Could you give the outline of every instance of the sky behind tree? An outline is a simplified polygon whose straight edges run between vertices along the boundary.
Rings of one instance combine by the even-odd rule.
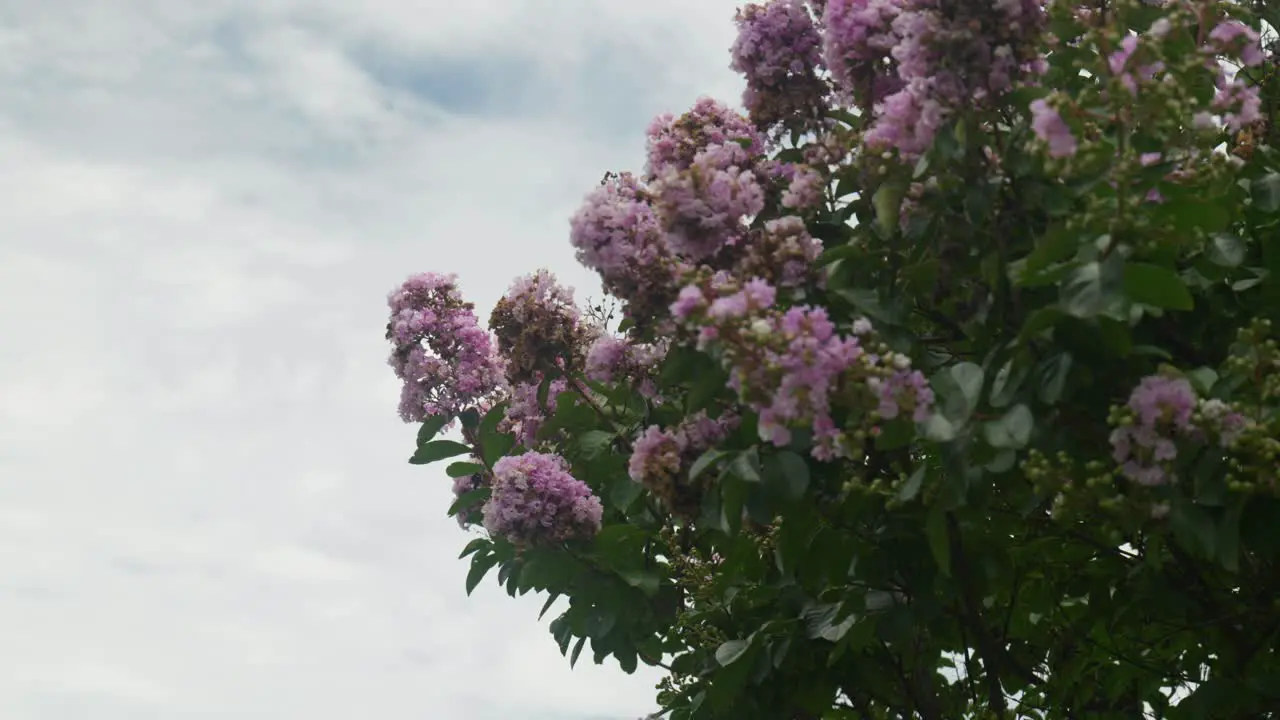
[[[578,300],[599,295],[598,282],[572,260],[567,218],[606,170],[641,169],[644,127],[658,112],[681,112],[703,93],[736,104],[741,84],[727,68],[733,1],[610,1],[210,0],[206,2],[0,0],[0,548],[0,715],[15,720],[238,720],[631,719],[652,708],[654,673],[623,674],[614,664],[569,669],[537,614],[542,597],[512,599],[488,582],[468,600],[458,552],[468,539],[445,514],[452,494],[442,470],[408,466],[414,431],[396,418],[397,384],[385,362],[385,295],[411,272],[453,271],[484,314],[514,276],[545,265],[577,288]]]

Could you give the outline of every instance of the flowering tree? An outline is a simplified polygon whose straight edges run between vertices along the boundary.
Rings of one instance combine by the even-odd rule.
[[[469,592],[493,569],[510,594],[540,591],[569,603],[549,627],[571,663],[585,650],[630,672],[641,662],[668,670],[657,699],[671,718],[1265,718],[1280,709],[1280,347],[1270,333],[1280,311],[1280,141],[1272,121],[1280,95],[1276,58],[1265,36],[1280,8],[1212,0],[1056,2],[1034,0],[776,0],[739,11],[731,66],[746,76],[745,116],[711,99],[651,123],[643,172],[608,174],[571,219],[569,239],[622,314],[581,309],[546,270],[515,281],[483,329],[452,275],[416,275],[390,296],[392,365],[404,384],[400,415],[421,426],[412,464],[450,459],[459,524],[483,529],[466,547]],[[437,438],[457,422],[461,440]]]

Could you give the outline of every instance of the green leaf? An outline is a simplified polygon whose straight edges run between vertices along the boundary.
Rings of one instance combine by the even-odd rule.
[[[1114,302],[1117,291],[1121,286],[1120,260],[1116,254],[1106,260],[1089,262],[1074,270],[1060,285],[1060,303],[1063,311],[1072,316],[1084,319],[1091,318],[1103,312]]]
[[[659,575],[651,571],[628,571],[619,574],[627,584],[642,591],[647,597],[653,597],[657,594],[660,584],[660,579]]]
[[[1142,263],[1129,263],[1124,266],[1123,281],[1124,292],[1130,300],[1155,307],[1176,310],[1193,310],[1194,301],[1186,285],[1173,270],[1157,265]]]
[[[898,500],[902,502],[909,502],[917,496],[922,488],[927,472],[927,464],[921,463],[915,469],[900,489],[897,495]]]
[[[696,459],[689,471],[689,481],[695,480],[700,476],[717,461],[729,454],[725,451],[717,449],[710,449],[705,452]]]
[[[781,489],[784,497],[793,501],[802,498],[810,483],[810,472],[808,463],[797,453],[789,451],[783,451],[768,457],[764,464],[764,474],[765,478],[771,486]]]
[[[1216,543],[1218,532],[1212,517],[1207,511],[1186,500],[1174,501],[1169,517],[1169,521],[1175,536],[1182,545],[1195,554],[1204,558],[1214,558],[1217,551]]]
[[[989,422],[984,425],[984,436],[988,443],[993,447],[1001,449],[1008,448],[1019,449],[1025,446],[1029,440],[1034,423],[1034,419],[1030,410],[1025,404],[1018,404],[997,421]]]
[[[885,236],[892,236],[897,229],[900,217],[900,209],[906,189],[906,183],[898,180],[892,180],[884,183],[879,187],[873,196],[872,201],[875,210],[878,227]]]
[[[949,442],[957,437],[957,430],[953,423],[940,413],[934,412],[924,424],[923,431],[925,437],[936,442]]]
[[[572,651],[570,658],[570,665],[571,669],[575,666],[588,638],[584,637],[579,638]]]
[[[498,560],[497,555],[487,554],[476,554],[473,558],[470,570],[466,579],[466,591],[469,596],[483,579],[486,574],[495,566]]]
[[[480,416],[477,410],[473,408],[468,408],[458,415],[459,419],[463,427],[469,429],[475,428],[480,423]]]
[[[437,440],[425,444],[419,447],[408,462],[419,465],[427,464],[459,455],[471,453],[472,449],[468,446],[454,441],[446,440]]]
[[[418,430],[416,444],[420,446],[429,442],[433,439],[452,418],[448,415],[437,415],[426,418]]]
[[[492,542],[487,538],[481,537],[483,538],[475,538],[466,545],[459,557],[459,560],[482,549],[491,546]]]
[[[736,480],[730,481],[729,477],[737,477],[733,474],[723,477],[719,487],[721,504],[720,509],[721,514],[720,521],[723,528],[731,535],[736,535],[741,527],[743,509],[749,493],[749,484],[745,481]]]
[[[1253,206],[1263,213],[1271,214],[1280,211],[1280,173],[1272,172],[1262,177],[1253,181],[1250,187],[1250,192]]]
[[[971,362],[963,362],[952,367],[949,372],[957,387],[965,404],[965,409],[962,417],[967,417],[977,408],[983,385],[985,374],[981,367]]]
[[[1207,255],[1211,262],[1222,267],[1237,267],[1243,262],[1245,255],[1245,249],[1241,240],[1233,235],[1218,233],[1213,236]]]
[[[738,454],[730,465],[730,471],[737,477],[742,480],[753,483],[758,483],[762,481],[760,464],[757,452],[754,448]]]
[[[1219,526],[1216,541],[1218,561],[1227,572],[1235,573],[1239,571],[1239,566],[1241,522],[1246,500],[1242,497],[1236,497],[1228,507]]]
[[[1040,401],[1048,405],[1054,405],[1061,399],[1072,365],[1073,359],[1070,354],[1065,352],[1057,355],[1045,363],[1041,371],[1038,395]]]
[[[446,467],[446,474],[452,478],[466,477],[480,473],[484,471],[484,466],[478,463],[468,462],[455,462]]]
[[[609,451],[614,437],[612,433],[600,430],[589,430],[578,437],[578,445],[585,459],[589,461],[597,459]]]
[[[723,667],[727,667],[740,660],[751,646],[750,640],[730,640],[720,645],[715,652],[716,661]]]
[[[1011,357],[1001,368],[997,373],[992,382],[989,395],[989,402],[993,407],[1000,408],[1005,407],[1012,402],[1023,383],[1029,373],[1029,368],[1017,357]]]
[[[542,619],[552,606],[561,596],[558,592],[552,592],[544,604],[538,616],[538,620]]]
[[[1202,395],[1209,395],[1219,378],[1218,372],[1208,367],[1202,367],[1186,373],[1188,379],[1192,384],[1196,391]]]
[[[448,516],[452,517],[463,511],[471,508],[478,504],[482,503],[491,496],[492,489],[485,487],[469,491],[457,497],[448,510]]]
[[[1164,203],[1161,207],[1161,212],[1169,218],[1178,230],[1202,230],[1206,232],[1214,232],[1224,230],[1230,224],[1230,214],[1221,204],[1207,201],[1184,200],[1184,201]]]
[[[946,524],[946,513],[936,507],[930,513],[925,524],[925,532],[931,553],[941,572],[949,577],[951,573],[951,551]]]

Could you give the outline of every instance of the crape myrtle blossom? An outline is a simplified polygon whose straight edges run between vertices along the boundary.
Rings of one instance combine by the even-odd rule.
[[[734,274],[738,276],[759,278],[775,286],[787,288],[801,287],[813,281],[822,286],[824,279],[815,269],[815,263],[824,248],[821,242],[809,234],[804,222],[800,217],[790,215],[767,221],[764,226],[749,232],[742,257],[735,263]]]
[[[512,433],[519,444],[527,448],[536,447],[538,432],[543,424],[556,407],[557,399],[569,386],[565,378],[558,378],[549,383],[544,405],[539,405],[537,398],[541,381],[541,377],[535,382],[522,382],[512,386],[509,404],[498,427],[500,431]]]
[[[740,242],[746,230],[746,223],[765,207],[765,192],[752,167],[756,158],[739,144],[731,142],[709,146],[696,154],[688,168],[682,170],[673,164],[665,166],[654,182],[655,206],[669,246],[678,255],[691,262],[697,263],[708,259],[725,247]]]
[[[861,340],[870,335],[869,323],[860,320],[853,336],[840,335],[822,307],[796,306],[784,310],[775,308],[776,290],[758,277],[740,285],[720,274],[701,284],[686,286],[671,311],[688,329],[696,329],[700,349],[716,345],[730,374],[729,385],[757,415],[760,438],[780,447],[790,444],[794,427],[809,427],[814,435],[813,457],[822,460],[853,456],[850,438],[832,417],[832,400],[851,391],[863,397],[869,409],[860,423],[873,432],[878,420],[892,420],[907,411],[917,423],[928,419],[934,395],[906,356],[868,353]]]
[[[917,156],[929,148],[936,133],[955,108],[986,102],[1011,90],[1018,80],[1041,73],[1046,65],[1033,49],[1046,20],[1042,0],[1003,0],[999,2],[922,0],[832,0],[826,6],[826,60],[843,92],[874,109],[874,119],[863,140],[870,149],[893,149],[906,158]],[[896,68],[896,78],[885,75],[888,67]]]
[[[1247,25],[1236,20],[1226,20],[1217,25],[1209,34],[1210,50],[1215,53],[1235,56],[1246,68],[1261,65],[1267,58],[1261,46],[1259,33]]]
[[[1200,400],[1189,381],[1181,377],[1165,375],[1153,375],[1143,378],[1132,392],[1126,406],[1116,409],[1111,420],[1117,425],[1110,437],[1114,458],[1124,476],[1142,485],[1151,486],[1164,485],[1174,480],[1172,465],[1179,453],[1178,441],[1186,440],[1203,443],[1213,438],[1223,448],[1231,447],[1249,424],[1245,417],[1222,401],[1214,399]]]
[[[1079,146],[1070,128],[1055,108],[1045,98],[1039,98],[1030,102],[1030,110],[1032,114],[1032,130],[1040,140],[1047,144],[1049,157],[1064,158],[1074,155]]]
[[[781,205],[789,210],[800,211],[816,209],[822,206],[826,187],[826,179],[815,169],[800,165],[788,165],[784,172],[789,176],[789,183],[781,198]]]
[[[656,394],[656,373],[658,364],[667,353],[667,343],[643,344],[632,343],[623,338],[602,335],[592,345],[587,355],[585,373],[590,380],[606,383],[627,381],[636,382],[642,395],[653,398]]]
[[[687,269],[686,264],[671,253],[653,208],[651,192],[631,173],[623,173],[609,176],[585,198],[582,205],[570,220],[570,241],[577,253],[577,259],[585,266],[599,273],[605,290],[623,302],[625,313],[641,330],[658,323],[679,287],[677,280]]]
[[[502,389],[503,383],[503,365],[494,350],[490,336],[480,326],[472,304],[464,301],[456,285],[456,276],[425,272],[411,277],[387,297],[390,313],[386,336],[393,346],[389,363],[403,383],[399,411],[404,422],[417,422],[434,415],[452,415],[481,403]]]
[[[756,127],[766,131],[774,128],[804,130],[813,128],[823,115],[829,92],[828,83],[818,75],[824,67],[821,36],[803,0],[772,0],[763,4],[750,4],[738,11],[735,19],[738,35],[731,49],[731,68],[744,75],[746,82],[743,103]]]
[[[823,17],[825,28],[823,49],[825,62],[844,98],[866,107],[872,107],[901,88],[902,84],[892,63],[891,51],[899,41],[893,29],[893,21],[902,10],[903,0],[830,0],[826,5]]]
[[[632,480],[644,486],[670,510],[678,515],[689,516],[695,514],[702,495],[700,484],[686,482],[688,470],[700,455],[722,441],[738,426],[739,418],[736,414],[728,411],[713,419],[704,411],[698,411],[673,428],[664,429],[657,425],[649,426],[635,438],[627,472]]]
[[[700,97],[693,108],[678,117],[668,114],[658,115],[647,128],[647,180],[653,180],[671,170],[682,171],[690,168],[698,155],[711,146],[733,144],[743,148],[753,157],[763,154],[765,147],[764,139],[745,117],[712,98]]]
[[[545,269],[514,280],[506,295],[498,301],[490,317],[490,327],[497,340],[498,349],[505,360],[507,377],[512,384],[537,382],[543,373],[550,371],[574,372],[581,368],[586,349],[593,337],[595,329],[584,323],[573,299],[573,290],[558,284],[554,275]]]
[[[577,538],[590,538],[600,531],[603,513],[602,504],[587,485],[570,474],[568,464],[560,455],[528,452],[522,455],[502,457],[493,467],[492,494],[483,509],[483,524],[490,534],[505,537],[516,545],[553,544]]]

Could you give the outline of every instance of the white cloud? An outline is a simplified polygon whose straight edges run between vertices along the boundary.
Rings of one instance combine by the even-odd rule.
[[[644,126],[654,113],[681,110],[704,91],[732,101],[737,82],[726,68],[733,2],[481,1],[228,0],[194,3],[133,0],[102,4],[46,0],[0,3],[0,472],[0,633],[6,646],[0,677],[6,719],[381,718],[635,717],[650,707],[654,674],[624,675],[614,664],[568,667],[537,614],[542,598],[511,599],[489,583],[467,599],[458,551],[467,539],[444,514],[451,493],[441,472],[406,465],[414,431],[395,420],[396,386],[384,363],[384,296],[405,275],[427,269],[455,271],[480,307],[489,307],[514,275],[547,265],[586,295],[599,294],[594,279],[574,263],[566,240],[568,215],[605,170],[640,166]],[[368,60],[372,51],[398,59],[398,80]],[[491,104],[458,109],[469,94]]]

